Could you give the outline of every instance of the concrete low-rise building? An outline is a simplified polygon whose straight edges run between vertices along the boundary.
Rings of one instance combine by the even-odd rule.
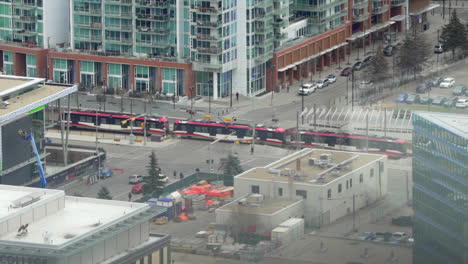
[[[145,263],[158,264],[171,263],[170,236],[165,234],[151,234],[149,220],[162,212],[163,208],[151,208],[148,204],[66,196],[64,191],[4,185],[0,185],[0,263],[31,263],[64,264],[141,264]]]
[[[304,149],[293,154],[283,158],[265,167],[253,168],[239,175],[234,178],[235,196],[238,198],[252,193],[261,194],[265,200],[291,200],[304,199],[304,210],[303,215],[307,226],[316,227],[329,223],[381,199],[387,194],[387,181],[386,156],[364,153],[309,149]]]
[[[216,224],[223,225],[240,229],[246,229],[250,226],[255,226],[256,232],[268,232],[283,222],[291,217],[303,217],[304,208],[304,204],[303,200],[290,200],[272,199],[264,200],[262,195],[246,195],[239,198],[234,201],[219,208],[215,211],[216,215]]]

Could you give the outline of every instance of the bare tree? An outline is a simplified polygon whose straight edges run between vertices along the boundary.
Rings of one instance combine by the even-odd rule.
[[[377,48],[377,50],[376,55],[371,59],[369,64],[366,68],[364,72],[367,80],[369,80],[374,83],[380,82],[390,77],[388,64],[383,53],[383,49],[381,45]]]

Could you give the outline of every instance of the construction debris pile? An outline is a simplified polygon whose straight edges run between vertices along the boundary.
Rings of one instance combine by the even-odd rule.
[[[209,183],[205,180],[203,180],[185,189],[174,192],[164,197],[148,199],[147,203],[151,206],[157,206],[164,207],[167,209],[165,213],[157,216],[154,220],[157,225],[162,225],[172,220],[176,222],[181,222],[195,219],[194,210],[209,210],[210,212],[230,201],[233,195],[234,187],[226,187],[222,185],[222,182],[217,182]]]

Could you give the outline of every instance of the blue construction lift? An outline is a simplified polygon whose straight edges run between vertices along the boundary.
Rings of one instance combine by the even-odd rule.
[[[21,129],[20,128],[19,133],[25,140],[26,140],[30,141],[33,151],[37,161],[37,164],[39,169],[40,177],[41,175],[40,186],[42,188],[46,188],[47,182],[44,171],[40,156],[38,152],[36,144],[34,138],[33,134],[31,133],[28,134],[25,130]]]

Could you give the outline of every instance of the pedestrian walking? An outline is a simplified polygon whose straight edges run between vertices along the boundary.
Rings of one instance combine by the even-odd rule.
[[[128,201],[130,202],[132,197],[132,193],[130,192],[129,191],[128,198],[129,200]]]
[[[239,101],[239,94],[240,93],[236,92],[236,101]]]
[[[290,86],[288,85],[290,84],[286,84],[287,92],[288,94],[289,92]]]

